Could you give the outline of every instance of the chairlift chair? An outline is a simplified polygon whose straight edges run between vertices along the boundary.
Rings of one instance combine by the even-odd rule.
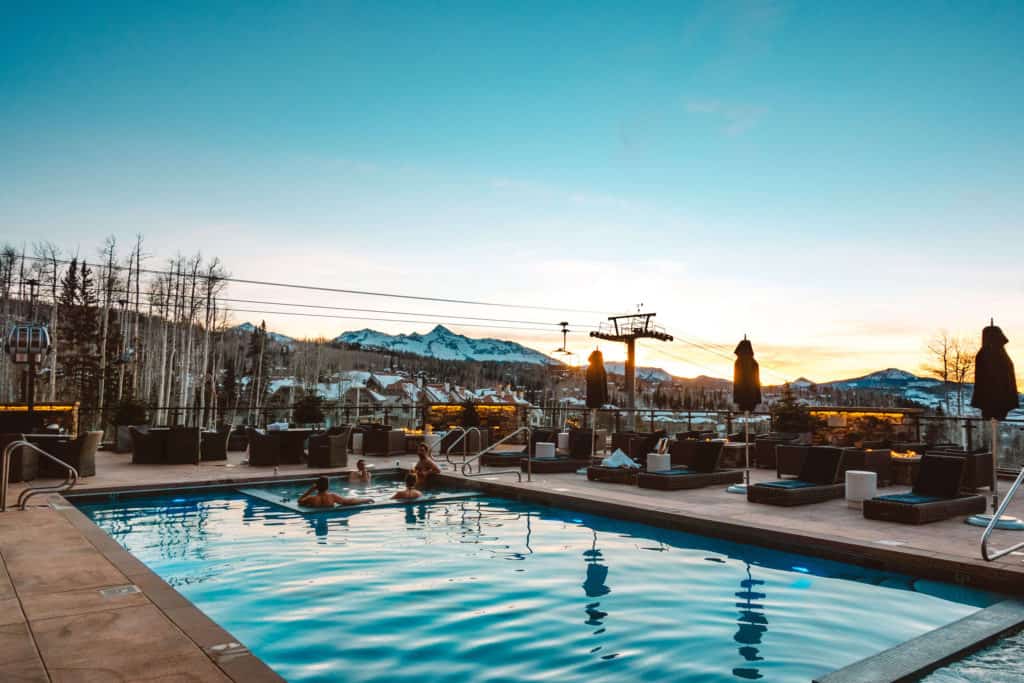
[[[15,364],[39,363],[52,349],[50,336],[46,325],[33,323],[15,324],[9,332],[5,341],[4,350]]]

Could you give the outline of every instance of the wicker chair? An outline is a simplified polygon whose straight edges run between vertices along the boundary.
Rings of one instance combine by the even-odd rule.
[[[95,456],[103,436],[103,431],[89,431],[70,441],[54,444],[50,447],[49,451],[54,457],[76,469],[79,477],[87,477],[94,476],[96,471],[95,462]],[[45,477],[63,477],[68,473],[65,469],[45,458],[41,458],[39,464],[39,475]]]
[[[153,430],[144,428],[129,427],[132,443],[132,464],[164,464],[166,460],[166,447],[168,430],[164,429]]]
[[[167,436],[166,459],[167,464],[197,464],[201,457],[201,449],[200,429],[196,427],[175,426],[170,428]]]
[[[637,483],[640,488],[649,488],[663,490],[677,490],[697,488],[713,485],[725,485],[743,482],[744,473],[743,469],[720,469],[720,462],[724,444],[720,441],[702,441],[691,440],[692,447],[688,448],[686,454],[687,461],[683,467],[674,466],[676,458],[673,453],[673,469],[663,472],[638,472]]]
[[[347,428],[342,434],[333,434],[329,433],[317,434],[309,437],[308,461],[308,468],[325,468],[348,467],[348,445],[351,428]]]
[[[762,482],[749,486],[747,490],[748,502],[763,503],[784,506],[794,506],[820,502],[842,497],[845,490],[845,483],[838,482],[843,460],[843,450],[837,447],[811,447],[804,461],[798,479],[781,479],[774,482]]]
[[[280,464],[281,444],[281,432],[262,432],[254,429],[249,432],[248,438],[249,444],[249,465],[256,467],[276,466]]]
[[[924,454],[917,478],[911,493],[886,495],[864,501],[863,512],[865,518],[914,524],[923,524],[963,515],[982,513],[987,509],[984,496],[963,493],[962,485],[968,465],[967,459],[961,457],[930,454]]]
[[[394,430],[386,426],[382,428],[371,429],[363,434],[363,456],[390,456],[401,455],[405,453],[405,433],[401,430]]]
[[[222,461],[227,459],[228,443],[231,432],[230,427],[222,427],[214,431],[204,431],[201,436],[201,460],[205,462],[208,461]]]

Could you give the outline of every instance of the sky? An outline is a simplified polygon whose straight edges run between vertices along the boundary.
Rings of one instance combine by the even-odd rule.
[[[569,347],[583,359],[595,345],[586,333],[608,315],[642,308],[685,342],[642,342],[637,360],[683,375],[729,375],[731,348],[747,334],[770,381],[805,376],[820,382],[893,366],[920,372],[928,340],[941,330],[975,339],[991,316],[1004,328],[1019,369],[1024,370],[1024,238],[1024,4],[1017,2],[593,2],[583,3],[215,3],[5,4],[0,30],[0,241],[28,245],[47,238],[67,253],[93,254],[108,234],[126,245],[142,232],[150,268],[179,253],[220,257],[234,277],[564,309],[516,309],[231,285],[234,298],[420,313],[414,316],[356,314],[418,323],[238,312],[238,321],[257,317],[282,334],[334,336],[347,328],[426,333],[437,321],[468,335],[515,339],[546,352],[562,345],[555,322],[570,321]],[[531,321],[487,328],[459,325],[457,315]],[[607,358],[621,358],[621,345],[601,343]]]

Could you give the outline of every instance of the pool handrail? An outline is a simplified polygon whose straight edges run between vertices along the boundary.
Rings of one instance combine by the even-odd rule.
[[[1005,512],[1014,496],[1024,482],[1024,469],[1022,469],[992,516],[987,525],[981,539],[981,552],[983,559],[990,562],[1016,551],[1024,547],[1024,541],[1003,549],[989,551],[988,544],[989,538]]]
[[[461,442],[463,446],[462,462],[464,463],[469,456],[468,449],[469,440],[468,435],[473,432],[475,432],[480,435],[481,443],[483,443],[483,433],[481,429],[477,427],[473,427],[465,428],[460,426],[450,430],[450,433],[461,432],[457,438],[448,446],[447,450],[441,449],[447,463],[453,465],[453,470],[457,470],[461,463],[457,463],[451,460],[451,450]]]
[[[15,448],[28,448],[67,470],[64,481],[61,485],[51,486],[29,487],[22,491],[15,505],[24,511],[29,499],[36,495],[47,493],[58,493],[70,490],[74,487],[78,480],[79,475],[75,468],[30,442],[22,439],[8,443],[0,456],[0,512],[5,512],[7,508],[7,497],[10,473],[10,458]]]
[[[499,446],[516,436],[524,432],[527,434],[528,481],[532,481],[532,462],[529,452],[529,443],[533,428],[526,426],[517,429],[496,442],[483,449],[474,456],[463,463],[462,468],[462,472],[463,476],[473,476],[471,467],[473,462],[477,462],[477,477],[481,472],[481,460],[482,456],[493,451]],[[491,474],[517,473],[521,482],[521,470],[502,470]]]

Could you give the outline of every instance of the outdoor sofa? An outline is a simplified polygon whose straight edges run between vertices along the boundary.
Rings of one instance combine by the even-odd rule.
[[[842,466],[843,450],[835,447],[816,446],[810,448],[804,461],[797,479],[781,479],[774,481],[753,484],[747,488],[747,497],[749,502],[786,506],[795,506],[821,502],[842,497],[845,491],[845,484],[838,482]]]
[[[96,472],[95,457],[103,436],[103,431],[88,431],[71,440],[58,442],[49,445],[46,450],[60,461],[75,468],[79,477],[87,477],[94,476]],[[67,470],[47,458],[39,457],[39,476],[53,478],[67,476]]]
[[[39,456],[33,449],[24,447],[13,448],[10,455],[9,474],[9,482],[29,481],[36,478],[39,473]],[[0,433],[0,453],[13,442],[24,440],[24,435],[19,433]]]
[[[720,469],[719,465],[724,444],[720,441],[704,441],[690,440],[693,442],[684,447],[682,442],[672,443],[671,458],[672,469],[658,472],[642,471],[637,474],[637,483],[639,487],[663,490],[676,490],[698,488],[713,485],[726,485],[743,482],[744,471],[740,469]],[[678,464],[676,460],[685,460]],[[678,458],[677,453],[683,456]]]
[[[908,493],[880,496],[863,501],[864,518],[913,524],[921,524],[944,520],[957,516],[984,513],[986,509],[985,496],[963,493],[962,485],[968,464],[965,458],[961,457],[931,454],[924,454],[921,459],[920,468],[912,490]]]
[[[315,434],[309,437],[308,458],[307,463],[310,468],[325,468],[348,467],[348,445],[351,434],[351,426],[339,431],[331,430],[325,433]]]

